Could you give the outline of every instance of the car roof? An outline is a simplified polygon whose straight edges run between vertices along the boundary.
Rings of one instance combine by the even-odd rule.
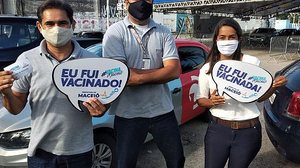
[[[264,28],[260,27],[262,28],[256,28],[259,29],[276,29],[274,28]]]
[[[285,28],[283,29],[279,29],[282,30],[298,30],[294,28]]]
[[[77,33],[102,33],[104,32],[98,31],[80,31]]]
[[[209,47],[202,43],[198,41],[190,39],[184,39],[178,38],[180,39],[175,39],[175,40],[177,47],[184,46],[188,44],[190,46],[201,46],[201,48],[202,48],[208,52],[210,49]]]
[[[194,40],[186,39],[182,39],[178,38],[180,39],[175,39],[176,43],[183,44],[181,43],[188,44],[201,44],[203,43]]]
[[[35,24],[38,19],[36,18],[38,17],[22,16],[6,15],[0,15],[0,19],[3,23],[3,21],[8,22],[23,22],[21,23],[28,22],[33,23]]]
[[[18,19],[19,18],[25,19],[23,18],[27,19],[30,19],[37,20],[37,17],[35,16],[24,16],[10,15],[2,15],[1,13],[0,18]]]

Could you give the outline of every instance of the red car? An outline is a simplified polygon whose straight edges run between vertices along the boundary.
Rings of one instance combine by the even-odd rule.
[[[182,90],[181,97],[181,104],[182,110],[175,110],[175,112],[179,112],[181,115],[180,125],[204,112],[203,108],[201,109],[196,102],[195,95],[198,90],[198,82],[199,70],[200,66],[204,64],[207,58],[208,52],[210,48],[202,43],[196,41],[190,40],[180,39],[176,39],[176,44],[180,60],[182,71],[180,78]],[[175,108],[178,103],[174,99],[175,96],[173,92],[173,101]],[[171,81],[169,84],[170,89],[172,88]]]

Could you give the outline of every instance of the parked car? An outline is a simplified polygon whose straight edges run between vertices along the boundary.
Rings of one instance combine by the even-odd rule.
[[[85,48],[92,45],[93,44],[97,43],[101,43],[103,38],[104,33],[99,31],[82,31],[78,33],[77,33],[75,37],[73,38],[78,42],[79,42],[81,46]]]
[[[102,42],[102,38],[87,38],[83,37],[81,38],[77,37],[73,37],[72,39],[77,41],[81,47],[85,48],[94,44],[98,44],[96,43],[100,44]]]
[[[293,28],[289,28],[285,29],[282,29],[279,31],[275,33],[274,32],[274,36],[290,36],[298,34],[298,30]]]
[[[175,113],[179,125],[183,124],[199,115],[204,113],[205,109],[198,106],[195,98],[195,94],[198,90],[198,82],[199,68],[204,62],[206,60],[209,48],[200,42],[189,40],[177,39],[176,43],[182,67],[182,73],[178,79],[173,80],[168,83],[173,100]],[[0,110],[0,167],[5,166],[26,167],[26,157],[27,153],[26,149],[28,145],[30,137],[30,109],[28,104],[23,111],[18,115],[12,116],[3,106]],[[93,154],[94,163],[93,167],[113,167],[112,163],[115,156],[115,139],[113,131],[113,126],[114,116],[106,114],[99,118],[93,118],[94,132],[94,139],[95,145]],[[96,44],[87,48],[87,50],[97,54],[100,58],[102,55],[102,44]],[[152,138],[149,134],[147,141]]]
[[[2,69],[8,65],[14,62],[21,53],[28,50],[38,46],[43,38],[36,26],[37,17],[28,17],[14,16],[0,15],[0,69]],[[84,48],[93,44],[102,42],[102,38],[87,38],[83,37],[77,38],[72,38],[77,41]]]
[[[276,29],[274,28],[258,28],[256,29],[249,34],[249,36],[248,41],[250,45],[259,46],[257,45],[264,46],[268,46],[270,42],[270,38],[273,36],[276,31]]]
[[[82,32],[78,32],[76,36],[76,37],[87,38],[99,38],[103,39],[104,33],[99,31],[80,31]]]
[[[0,69],[14,62],[19,55],[23,52],[39,45],[41,40],[43,39],[36,26],[36,24],[37,18],[27,17],[5,16],[0,16]]]
[[[299,33],[294,34],[296,35],[289,36],[288,41],[289,44],[287,45],[292,45],[296,48],[297,48],[299,52],[300,48],[300,30]]]
[[[270,140],[279,153],[281,154],[289,160],[294,161],[292,162],[300,163],[300,58],[294,62],[281,70],[282,71],[277,72],[278,76],[280,74],[286,76],[288,82],[285,86],[278,88],[275,92],[269,99],[264,102],[264,107],[263,112],[265,121],[266,131]]]

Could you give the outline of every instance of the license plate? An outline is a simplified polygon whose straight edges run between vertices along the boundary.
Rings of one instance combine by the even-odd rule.
[[[274,101],[276,97],[276,94],[274,92],[269,98],[270,103],[273,104]]]

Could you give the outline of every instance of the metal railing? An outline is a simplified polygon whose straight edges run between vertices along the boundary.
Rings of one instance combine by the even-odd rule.
[[[300,36],[275,36],[270,39],[269,54],[269,60],[267,61],[273,60],[276,62],[280,60],[281,59],[287,60],[292,59],[296,56],[300,58]]]

